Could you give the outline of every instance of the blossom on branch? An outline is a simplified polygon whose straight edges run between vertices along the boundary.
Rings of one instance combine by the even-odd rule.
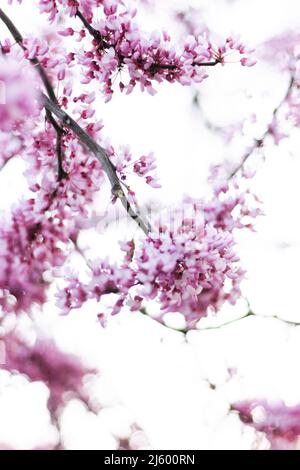
[[[41,12],[47,13],[51,22],[55,20],[57,14],[63,6],[71,17],[76,17],[82,22],[84,29],[79,30],[74,26],[59,31],[60,36],[77,36],[79,42],[84,41],[80,49],[70,51],[66,56],[72,58],[82,69],[82,84],[88,84],[94,80],[101,85],[101,89],[107,102],[112,98],[115,79],[119,76],[119,87],[122,92],[131,93],[135,86],[139,85],[142,91],[147,90],[151,95],[155,93],[154,82],[160,83],[164,81],[171,83],[178,82],[184,85],[189,85],[202,82],[208,76],[207,67],[226,63],[226,56],[236,50],[242,65],[251,66],[256,62],[252,57],[253,50],[245,46],[240,40],[230,37],[225,40],[220,46],[214,47],[206,33],[188,36],[181,46],[177,47],[171,43],[171,38],[167,32],[148,34],[141,30],[135,19],[137,12],[135,8],[126,7],[124,2],[119,0],[90,0],[86,1],[66,0],[40,0],[39,4]],[[102,13],[102,17],[95,19],[94,10],[97,6]],[[125,81],[121,75],[124,68],[129,76]],[[90,34],[90,40],[86,44],[86,34]],[[61,67],[67,69],[66,65]]]
[[[173,210],[157,220],[147,238],[120,244],[126,255],[122,265],[112,264],[108,261],[90,264],[90,282],[85,284],[80,281],[77,275],[71,275],[66,287],[57,294],[59,307],[66,311],[80,307],[89,299],[100,301],[103,296],[113,294],[117,297],[111,312],[115,314],[127,303],[132,311],[141,309],[142,303],[151,300],[157,301],[161,311],[160,318],[162,322],[164,314],[168,312],[179,312],[184,315],[188,328],[193,328],[200,319],[211,311],[217,312],[225,301],[234,304],[241,294],[240,285],[245,273],[239,262],[233,231],[238,228],[252,228],[251,221],[262,212],[248,190],[240,191],[234,198],[230,192],[230,187],[227,182],[221,179],[220,169],[214,168],[212,174],[220,177],[215,182],[213,197],[207,201],[196,200],[189,198],[183,201],[182,208]]]

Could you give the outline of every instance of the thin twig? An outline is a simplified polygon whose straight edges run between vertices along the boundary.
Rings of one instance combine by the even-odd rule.
[[[240,321],[250,317],[264,318],[271,319],[275,319],[287,325],[295,327],[300,326],[300,321],[299,323],[288,320],[283,319],[275,315],[263,315],[254,313],[250,307],[246,314],[242,316],[217,325],[213,325],[209,326],[201,327],[201,321],[198,327],[191,328],[185,327],[187,328],[178,328],[170,326],[163,322],[163,320],[156,318],[152,316],[147,312],[146,308],[142,307],[139,311],[144,315],[148,316],[148,317],[164,326],[173,331],[179,332],[186,336],[188,332],[192,331],[199,332],[208,330],[212,330],[221,329],[229,325],[240,322]]]
[[[219,59],[217,59],[211,62],[193,62],[192,65],[195,66],[206,66],[204,67],[212,66],[216,66],[216,65],[221,63],[221,60]]]
[[[270,127],[271,123],[269,123],[266,130],[260,139],[256,139],[250,149],[244,155],[241,161],[237,167],[232,171],[228,178],[230,180],[241,170],[248,159],[253,153],[257,149],[263,147],[266,138],[270,132]],[[288,87],[286,93],[282,99],[273,111],[272,116],[272,121],[276,117],[279,111],[288,98],[295,82],[293,74],[290,79]]]
[[[2,171],[11,160],[18,155],[18,152],[12,154],[7,158],[6,158],[0,166],[0,171]]]
[[[200,94],[198,90],[197,89],[194,94],[192,102],[194,106],[196,106],[199,111],[201,115],[201,118],[206,128],[215,133],[223,133],[224,129],[222,126],[217,125],[210,121],[206,115],[205,114],[201,105],[200,98]]]
[[[300,323],[295,322],[288,320],[283,319],[279,317],[276,315],[267,315],[257,314],[253,312],[251,310],[241,317],[223,323],[219,325],[214,326],[200,327],[194,330],[195,331],[202,331],[214,329],[220,329],[224,327],[240,321],[250,317],[264,318],[267,319],[274,319],[280,321],[280,322],[294,327],[299,326],[300,326]]]
[[[49,111],[46,111],[46,115],[48,120],[56,131],[57,138],[56,139],[56,151],[58,167],[58,178],[57,176],[58,181],[60,181],[65,178],[68,174],[64,171],[63,164],[63,155],[62,142],[62,138],[64,134],[64,131],[62,127],[58,125],[58,124]]]
[[[248,159],[253,153],[255,150],[261,148],[263,145],[265,137],[268,135],[269,130],[267,130],[264,134],[261,139],[256,139],[251,147],[243,156],[241,161],[230,174],[228,177],[228,180],[232,179],[244,166],[244,165]]]
[[[79,9],[77,9],[76,14],[76,15],[81,21],[90,34],[91,34],[98,43],[100,43],[103,48],[108,48],[110,47],[108,43],[103,39],[101,33],[92,26],[84,16]]]

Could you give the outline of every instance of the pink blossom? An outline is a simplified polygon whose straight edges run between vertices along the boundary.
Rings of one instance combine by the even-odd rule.
[[[9,131],[22,125],[25,120],[39,114],[39,109],[36,98],[37,96],[37,83],[29,66],[9,58],[0,58],[0,129],[3,131]]]
[[[247,57],[243,57],[240,61],[243,66],[251,67],[255,65],[257,62],[256,60],[250,57],[251,58]]]
[[[154,230],[144,239],[137,244],[132,241],[121,244],[121,248],[125,253],[124,263],[119,266],[108,261],[95,263],[91,269],[91,278],[89,283],[83,284],[76,275],[72,275],[63,291],[58,293],[58,305],[65,311],[80,307],[89,299],[100,301],[104,295],[113,294],[117,297],[111,311],[112,315],[118,313],[123,305],[128,304],[132,310],[140,309],[144,301],[157,299],[161,307],[161,322],[166,312],[180,312],[184,315],[189,328],[194,327],[198,320],[207,315],[209,310],[218,311],[225,301],[234,304],[240,295],[240,284],[245,276],[236,250],[233,229],[246,227],[251,228],[248,218],[254,218],[260,213],[249,193],[238,190],[235,197],[229,195],[231,188],[222,181],[221,169],[215,167],[212,174],[219,177],[219,181],[215,180],[215,184],[212,198],[206,202],[187,198],[182,207],[171,212],[165,221],[158,220]]]
[[[33,346],[29,346],[18,334],[12,332],[5,335],[2,339],[5,345],[5,364],[1,367],[13,373],[17,372],[24,375],[31,381],[42,381],[49,389],[49,395],[48,406],[51,414],[55,414],[58,410],[65,402],[67,392],[71,392],[75,395],[86,402],[87,398],[83,391],[83,379],[86,374],[91,373],[96,371],[84,366],[77,356],[61,351],[52,339],[45,337],[38,337]]]
[[[288,135],[281,131],[280,126],[280,125],[277,118],[275,117],[273,117],[273,119],[269,126],[268,130],[269,134],[273,137],[274,141],[274,142],[277,146],[283,138],[288,137],[286,136]]]
[[[134,19],[136,11],[126,7],[122,1],[107,1],[100,2],[96,0],[83,1],[57,0],[45,7],[44,0],[40,0],[40,8],[50,14],[50,22],[54,19],[60,4],[66,7],[71,16],[76,15],[77,8],[86,15],[91,24],[93,31],[90,47],[73,51],[75,60],[83,68],[83,75],[81,83],[87,84],[94,80],[101,84],[101,89],[105,97],[105,101],[109,101],[113,94],[113,83],[122,70],[126,68],[128,78],[125,84],[123,78],[119,83],[119,89],[129,95],[138,83],[142,91],[146,90],[151,95],[156,93],[154,82],[160,83],[166,81],[171,83],[178,82],[185,86],[194,83],[200,83],[208,77],[207,72],[203,66],[207,63],[214,65],[226,62],[226,55],[230,50],[234,49],[244,56],[241,60],[242,65],[252,66],[256,62],[251,57],[252,51],[241,42],[236,42],[229,37],[221,47],[213,47],[207,36],[207,32],[201,31],[195,32],[184,41],[180,49],[176,51],[170,40],[170,36],[165,32],[148,34],[142,31]],[[104,18],[96,21],[94,17],[94,7],[100,7],[103,11]],[[74,34],[73,28],[68,27],[59,34],[67,36]],[[78,41],[85,37],[79,35]]]
[[[295,66],[297,59],[297,54],[296,49],[299,44],[300,36],[299,32],[295,30],[288,30],[266,41],[263,45],[261,54],[263,59],[266,60],[282,70],[293,70]]]
[[[241,420],[246,424],[252,426],[258,431],[265,433],[271,445],[271,450],[293,450],[297,449],[297,443],[300,433],[300,405],[286,406],[282,401],[276,402],[269,402],[265,400],[254,400],[252,401],[245,401],[234,403],[231,408],[237,411]]]

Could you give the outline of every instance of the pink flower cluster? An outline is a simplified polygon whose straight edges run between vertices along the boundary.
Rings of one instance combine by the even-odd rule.
[[[188,36],[181,48],[177,50],[171,43],[169,34],[165,32],[160,35],[156,33],[148,35],[142,32],[134,21],[135,11],[128,11],[121,14],[115,13],[106,14],[106,18],[95,23],[95,30],[99,35],[99,39],[94,39],[91,50],[75,53],[75,57],[85,70],[82,83],[88,83],[94,79],[104,84],[103,91],[107,100],[111,98],[114,78],[126,67],[129,77],[127,83],[120,79],[119,88],[129,94],[138,83],[142,91],[146,90],[151,94],[155,93],[153,83],[167,81],[171,83],[178,82],[184,85],[189,85],[202,82],[207,76],[207,70],[202,66],[213,65],[226,62],[226,55],[229,51],[236,50],[242,55],[241,65],[253,66],[255,62],[249,55],[252,51],[246,49],[245,46],[231,38],[227,39],[224,45],[215,49],[205,35],[193,36]]]
[[[297,444],[300,434],[300,405],[290,406],[286,406],[282,401],[273,403],[263,400],[258,400],[256,401],[244,401],[235,403],[231,406],[232,410],[237,411],[242,422],[255,428],[257,431],[265,433],[270,443],[272,450],[295,450],[299,448]]]
[[[112,266],[106,261],[99,262],[92,271],[91,282],[84,286],[74,277],[61,295],[59,303],[64,309],[76,308],[90,298],[100,299],[103,294],[113,293],[118,296],[112,312],[117,313],[126,301],[133,311],[141,307],[142,300],[155,299],[160,302],[162,312],[181,311],[190,326],[211,309],[217,310],[226,299],[233,303],[239,294],[239,284],[243,276],[234,247],[233,229],[251,225],[250,219],[258,214],[246,205],[249,194],[241,192],[231,197],[228,185],[217,174],[219,170],[214,170],[214,193],[210,202],[187,201],[194,212],[189,218],[176,211],[167,223],[158,221],[154,231],[128,255],[121,266]],[[228,51],[238,51],[243,65],[250,65],[249,51],[238,39],[228,38],[223,46],[215,50],[205,35],[188,36],[179,52],[171,45],[168,33],[145,35],[134,21],[135,11],[126,9],[122,1],[106,0],[75,1],[71,0],[40,1],[40,8],[54,19],[60,5],[65,7],[71,16],[78,15],[78,7],[85,17],[83,29],[76,33],[81,42],[89,31],[93,36],[92,45],[88,38],[88,48],[68,53],[60,46],[61,36],[50,34],[42,40],[30,37],[23,41],[24,55],[27,60],[38,59],[54,84],[63,81],[63,94],[59,100],[62,107],[72,108],[72,115],[81,126],[105,148],[131,203],[135,204],[135,195],[128,185],[130,172],[142,178],[151,187],[159,187],[155,173],[156,166],[153,154],[141,156],[138,160],[134,160],[127,146],[118,152],[98,134],[104,125],[93,120],[95,113],[93,106],[96,92],[84,92],[74,96],[71,80],[73,64],[77,63],[84,68],[86,84],[95,78],[105,84],[106,96],[112,96],[112,75],[126,65],[131,79],[126,87],[128,93],[137,83],[151,92],[153,81],[177,81],[187,85],[203,79],[205,75],[201,66],[205,63],[224,63]],[[71,132],[62,127],[60,145],[64,177],[57,183],[57,135],[50,121],[44,127],[36,121],[29,125],[25,121],[17,126],[18,116],[12,121],[16,133],[15,137],[22,147],[22,156],[27,162],[26,176],[33,196],[12,211],[11,218],[0,230],[0,273],[1,305],[5,311],[29,311],[34,303],[43,304],[54,268],[62,265],[81,228],[88,224],[89,212],[88,205],[103,182],[103,174],[100,164],[86,152]],[[25,80],[26,96],[20,105],[25,106],[28,98],[31,104],[35,102],[28,84]],[[103,18],[96,23],[92,12],[95,7],[100,7]],[[11,46],[5,41],[5,64],[10,62]],[[12,85],[19,87],[21,76],[11,76]],[[74,36],[75,30],[69,27],[61,34]]]
[[[90,19],[92,15],[92,9],[105,5],[105,8],[110,11],[110,9],[114,10],[118,4],[123,4],[123,0],[39,0],[39,4],[40,12],[45,13],[49,15],[49,20],[53,21],[58,13],[58,7],[60,6],[65,8],[67,13],[72,17],[76,14],[78,8],[80,8],[86,16]],[[21,3],[22,0],[17,0]]]
[[[144,179],[147,184],[154,188],[159,188],[160,186],[157,176],[155,172],[156,168],[156,161],[153,153],[146,155],[141,156],[138,160],[132,161],[132,155],[128,146],[122,148],[117,152],[111,147],[108,148],[108,152],[111,153],[111,159],[115,166],[120,179],[122,182],[126,182],[130,174],[133,174]]]
[[[263,59],[275,66],[280,68],[283,71],[291,71],[295,70],[297,60],[299,59],[299,51],[298,49],[299,45],[300,35],[299,31],[295,30],[288,30],[276,36],[275,36],[263,43],[261,50],[261,54]]]
[[[6,132],[16,130],[24,121],[36,117],[40,112],[37,103],[37,84],[31,69],[29,69],[29,65],[12,58],[6,58],[2,56],[0,59],[0,130]]]
[[[47,291],[53,275],[53,268],[63,265],[81,228],[91,223],[91,212],[88,204],[92,202],[95,193],[103,186],[104,178],[101,166],[97,160],[86,152],[71,132],[64,130],[61,142],[61,150],[63,157],[64,178],[57,183],[56,133],[51,123],[40,123],[36,120],[30,122],[18,120],[10,120],[15,135],[0,133],[0,141],[5,144],[2,155],[2,164],[17,154],[26,160],[27,166],[25,173],[33,196],[13,208],[10,218],[0,227],[0,305],[5,312],[30,311],[34,303],[43,304],[46,299]],[[107,152],[115,166],[120,180],[127,185],[130,174],[134,174],[144,179],[145,183],[154,187],[158,186],[154,171],[156,167],[153,155],[143,156],[137,160],[133,158],[127,146],[117,152],[106,140]],[[77,95],[72,100],[76,107],[73,113],[90,135],[101,141],[99,133],[103,126],[102,122],[93,121],[94,112],[91,105],[95,98],[95,93]],[[18,88],[20,77],[16,75],[14,86]],[[131,191],[129,196],[134,203],[135,194]],[[43,50],[37,45],[38,50]]]
[[[169,230],[165,227],[160,227],[160,233],[151,235],[146,243],[137,250],[136,258],[137,270],[136,276],[137,282],[143,286],[137,290],[142,298],[159,300],[162,312],[180,312],[184,314],[188,326],[192,327],[201,317],[207,315],[209,307],[215,311],[219,309],[225,300],[235,303],[236,298],[240,295],[239,285],[244,273],[238,264],[239,258],[236,253],[233,238],[229,232],[225,233],[217,229],[211,224],[207,224],[199,210],[197,216],[201,223],[195,219],[183,218],[178,228]],[[224,287],[227,280],[228,286]]]
[[[298,50],[298,54],[294,56],[294,61],[292,70],[292,74],[294,82],[291,91],[288,95],[287,100],[287,111],[286,115],[289,120],[293,126],[299,128],[300,126],[300,54]]]
[[[5,361],[2,368],[13,373],[16,372],[24,375],[31,381],[41,381],[48,387],[49,391],[48,407],[51,415],[55,416],[61,406],[65,405],[66,395],[67,392],[71,393],[76,397],[84,401],[88,401],[83,389],[83,380],[84,376],[96,371],[83,365],[79,358],[71,354],[62,351],[52,339],[45,337],[37,337],[33,346],[28,344],[25,339],[15,332],[9,332],[0,339],[4,342],[5,350]]]
[[[51,128],[41,131],[35,130],[32,135],[28,135],[23,156],[27,159],[28,165],[26,173],[32,194],[31,198],[23,201],[17,206],[13,208],[10,218],[2,223],[0,230],[0,288],[3,293],[0,297],[0,303],[4,311],[29,311],[34,303],[43,304],[46,299],[46,295],[53,269],[63,264],[72,246],[71,240],[75,240],[79,230],[82,226],[86,225],[89,218],[89,208],[87,204],[91,202],[103,179],[103,173],[99,162],[93,158],[85,154],[82,148],[78,148],[77,143],[72,135],[66,135],[64,145],[64,165],[67,175],[57,184],[56,179],[55,132]]]
[[[40,0],[40,10],[49,14],[50,22],[55,19],[60,5],[64,6],[71,16],[78,16],[78,11],[83,15],[85,23],[83,29],[78,30],[78,26],[68,27],[58,32],[62,36],[76,36],[78,42],[83,41],[82,49],[73,50],[61,56],[60,67],[60,79],[66,74],[69,66],[75,63],[81,67],[83,75],[82,84],[88,84],[94,80],[99,83],[107,101],[112,98],[114,81],[119,75],[119,89],[129,94],[138,83],[141,90],[154,95],[155,91],[153,83],[167,81],[171,83],[178,82],[184,85],[189,85],[202,82],[207,76],[207,70],[202,66],[209,65],[224,64],[228,53],[237,51],[242,65],[252,66],[255,62],[250,54],[254,51],[248,48],[237,39],[229,38],[219,47],[214,48],[208,38],[206,33],[188,36],[181,47],[176,48],[171,42],[168,32],[147,34],[140,30],[139,26],[134,20],[136,13],[135,9],[126,8],[123,1],[115,0],[90,0],[86,1],[66,0]],[[96,7],[101,7],[103,17],[98,20],[95,19]],[[125,68],[130,78],[126,81],[121,75]],[[42,64],[51,68],[51,57]],[[38,48],[29,48],[38,55]],[[90,40],[86,41],[86,36],[90,34]]]
[[[24,137],[21,135],[16,136],[8,133],[0,131],[0,146],[1,150],[0,159],[0,169],[2,169],[9,160],[14,157],[21,154],[25,147]]]
[[[276,111],[272,121],[269,127],[268,132],[273,138],[276,145],[285,137],[289,137],[286,133],[286,120],[294,127],[300,127],[300,86],[300,65],[299,42],[300,36],[298,31],[286,31],[285,32],[272,38],[264,43],[261,54],[265,60],[278,68],[281,72],[285,72],[289,81],[287,92],[280,106]]]
[[[292,122],[295,127],[300,127],[300,95],[299,88],[295,87],[288,100],[288,107],[287,116],[291,122]],[[298,84],[300,84],[300,67],[299,70],[299,75]]]
[[[68,242],[65,231],[60,225],[62,221],[52,216],[44,217],[44,207],[39,207],[35,200],[31,199],[23,203],[21,207],[15,209],[12,214],[11,221],[1,227],[0,232],[0,258],[1,262],[0,277],[0,288],[8,294],[0,298],[1,307],[6,311],[29,311],[34,303],[42,304],[46,299],[46,290],[49,284],[44,277],[45,271],[51,267],[61,265],[65,258],[63,251],[58,247],[59,241]]]
[[[230,193],[230,189],[227,183],[216,179],[213,197],[207,202],[190,199],[185,200],[182,208],[171,211],[164,220],[158,220],[154,229],[147,238],[137,242],[131,241],[120,245],[125,254],[123,265],[112,265],[109,261],[92,263],[91,270],[91,281],[86,284],[82,283],[77,276],[72,274],[64,290],[58,293],[58,305],[65,311],[80,307],[89,299],[100,301],[103,295],[115,294],[117,299],[112,309],[112,314],[117,314],[126,302],[133,311],[141,309],[143,301],[154,300],[159,302],[161,313],[159,318],[162,322],[165,312],[180,312],[184,315],[188,327],[193,327],[201,317],[206,316],[209,310],[216,311],[227,301],[234,304],[240,294],[240,284],[245,274],[240,265],[232,232],[236,228],[251,227],[250,219],[261,213],[258,207],[251,208],[251,196],[247,190],[234,197]],[[215,168],[213,172],[216,176],[219,170]]]
[[[77,274],[68,275],[64,265],[77,240],[81,229],[93,224],[91,213],[95,193],[104,186],[104,172],[99,162],[86,148],[87,137],[83,130],[104,148],[112,164],[108,166],[135,209],[135,195],[128,183],[131,173],[143,179],[146,184],[155,188],[159,186],[156,175],[156,165],[153,153],[134,159],[127,146],[117,151],[101,136],[102,122],[95,120],[95,91],[76,89],[71,83],[82,73],[82,85],[100,85],[107,101],[112,97],[114,81],[118,78],[120,90],[128,94],[137,86],[151,94],[155,93],[154,83],[168,82],[189,85],[202,82],[207,76],[207,67],[226,63],[228,54],[235,52],[241,65],[253,66],[252,52],[237,38],[229,37],[218,47],[213,46],[206,31],[188,36],[179,47],[173,46],[168,32],[145,34],[135,21],[136,11],[127,7],[122,0],[38,0],[40,11],[47,14],[52,23],[57,19],[57,24],[40,40],[32,36],[15,42],[22,46],[17,54],[9,39],[1,43],[0,82],[3,86],[3,101],[0,105],[0,126],[1,164],[16,156],[26,162],[25,175],[30,195],[13,207],[0,229],[0,292],[1,322],[12,312],[11,318],[20,318],[23,312],[30,314],[36,304],[40,306],[46,302],[49,287],[56,275],[64,278],[66,286],[57,293],[58,306],[64,311],[80,307],[92,298],[98,302],[110,294],[113,299],[112,314],[117,314],[126,304],[133,312],[142,309],[147,301],[156,301],[160,306],[159,319],[162,323],[166,312],[181,312],[185,317],[187,328],[192,328],[211,311],[216,311],[227,301],[233,304],[240,295],[240,284],[244,275],[236,249],[233,229],[252,227],[252,218],[259,214],[259,209],[250,207],[250,190],[240,191],[235,181],[231,186],[225,181],[219,168],[214,168],[212,175],[212,195],[209,201],[185,199],[182,210],[177,209],[153,223],[153,230],[143,238],[122,243],[123,261],[113,264],[105,258],[88,263],[90,278],[84,283]],[[37,335],[33,346],[14,331],[0,336],[5,346],[5,369],[23,374],[31,381],[41,381],[48,386],[50,394],[48,405],[53,418],[64,403],[67,391],[89,404],[82,387],[84,375],[95,370],[87,368],[75,357],[60,350],[53,340]],[[59,111],[41,113],[40,89],[49,94],[53,106],[68,110],[82,131],[79,141],[71,129],[72,122],[67,116],[58,120]],[[70,23],[61,32],[58,13],[68,13]],[[99,306],[99,320],[105,323],[106,312]],[[110,200],[114,202],[118,199],[113,189]],[[70,46],[71,36],[80,45]],[[120,77],[125,69],[128,79]]]
[[[119,267],[104,260],[105,261],[96,261],[90,264],[91,272],[90,282],[87,284],[83,284],[76,275],[70,274],[66,279],[68,282],[66,287],[57,293],[57,304],[64,312],[68,312],[72,309],[81,307],[88,299],[95,299],[99,301],[103,295],[110,294],[118,294],[118,298],[112,310],[112,314],[119,313],[130,288],[135,284],[135,275],[133,270],[125,264]]]

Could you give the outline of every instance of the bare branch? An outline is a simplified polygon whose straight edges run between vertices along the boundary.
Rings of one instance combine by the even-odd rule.
[[[58,178],[57,176],[58,181],[60,181],[67,176],[67,174],[64,170],[63,165],[63,157],[62,142],[62,138],[64,134],[64,131],[62,127],[58,125],[58,124],[49,111],[46,111],[46,115],[48,120],[51,124],[55,130],[57,135],[56,142],[56,151],[58,167]]]
[[[240,163],[231,173],[228,178],[229,179],[233,178],[243,167],[246,162],[256,149],[263,147],[264,142],[270,131],[270,123],[267,127],[266,131],[264,133],[260,139],[256,139],[250,149],[244,155]],[[288,87],[286,92],[284,96],[280,102],[277,106],[273,111],[272,115],[272,119],[274,119],[283,105],[289,97],[295,81],[293,74],[290,79]]]
[[[274,319],[282,323],[292,327],[300,327],[300,323],[287,320],[281,318],[276,315],[265,315],[257,314],[252,311],[250,307],[246,314],[242,316],[217,325],[205,326],[201,327],[201,321],[198,327],[190,328],[178,328],[170,326],[164,323],[160,318],[156,318],[150,315],[146,309],[147,308],[141,307],[139,312],[166,327],[174,331],[181,333],[186,336],[188,332],[192,331],[199,332],[208,330],[212,330],[221,329],[229,325],[240,322],[240,321],[250,317],[265,318],[270,319]]]

